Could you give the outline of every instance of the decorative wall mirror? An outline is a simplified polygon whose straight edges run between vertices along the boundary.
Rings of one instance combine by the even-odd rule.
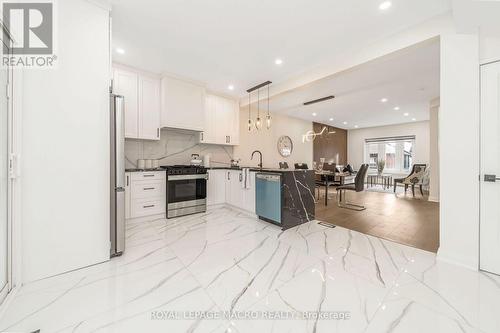
[[[279,154],[283,157],[289,157],[291,154],[293,150],[293,143],[290,137],[288,136],[281,136],[278,140],[277,146]]]

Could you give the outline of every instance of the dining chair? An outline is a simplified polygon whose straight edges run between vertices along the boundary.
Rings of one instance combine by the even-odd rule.
[[[305,163],[295,163],[294,165],[295,169],[302,170],[306,170],[308,169],[308,165]]]
[[[279,168],[282,169],[288,169],[289,167],[287,162],[279,162]]]
[[[352,203],[347,202],[346,195],[346,191],[362,192],[365,188],[365,179],[369,165],[367,164],[362,164],[355,177],[354,184],[345,185],[337,187],[337,199],[338,199],[337,203],[340,208],[342,208],[359,211],[365,210],[366,209],[365,205]]]

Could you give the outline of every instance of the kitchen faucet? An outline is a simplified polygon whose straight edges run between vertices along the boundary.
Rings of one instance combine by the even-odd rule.
[[[253,150],[251,157],[251,159],[252,161],[255,153],[259,153],[260,159],[260,163],[258,165],[262,171],[263,164],[262,163],[262,154],[259,150],[255,150],[254,152]]]

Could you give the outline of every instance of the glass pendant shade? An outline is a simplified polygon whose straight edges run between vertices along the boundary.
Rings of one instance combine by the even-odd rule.
[[[266,117],[266,125],[267,129],[270,129],[272,121],[271,117],[272,116],[268,115]]]
[[[257,117],[255,124],[256,129],[259,130],[262,128],[262,122],[260,118],[261,117]]]

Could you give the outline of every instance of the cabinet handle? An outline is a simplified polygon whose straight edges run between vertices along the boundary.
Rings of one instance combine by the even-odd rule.
[[[204,141],[204,134],[205,133],[201,132],[201,141]]]
[[[156,175],[152,174],[147,174],[143,175],[143,177],[153,177]]]
[[[160,130],[161,129],[157,128],[157,138],[161,137],[160,136]]]
[[[148,187],[150,188],[143,188],[143,190],[153,190],[156,188],[152,187]]]
[[[230,180],[230,172],[228,172],[227,175],[227,180]]]
[[[242,182],[242,175],[240,172],[239,177],[239,181]]]
[[[129,175],[127,175],[126,178],[126,185],[128,188],[129,184]]]
[[[231,136],[228,136],[228,143],[231,143]]]
[[[143,208],[151,208],[156,206],[154,205],[145,205],[147,206],[143,206]]]

